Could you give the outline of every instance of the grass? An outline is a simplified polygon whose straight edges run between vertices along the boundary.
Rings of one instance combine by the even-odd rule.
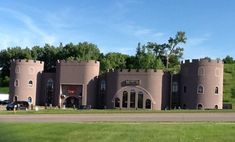
[[[231,104],[235,105],[235,64],[224,64],[224,90],[223,101],[226,102],[233,103]]]
[[[115,109],[98,109],[84,110],[64,109],[44,109],[37,111],[33,110],[23,111],[25,110],[20,110],[15,112],[11,111],[8,111],[4,110],[0,111],[0,115],[15,114],[23,114],[21,115],[28,114],[89,114],[112,113],[224,113],[235,112],[235,110],[227,109],[229,110],[171,110],[163,111],[149,110],[141,109],[137,110],[131,109],[121,109],[123,110]]]
[[[0,93],[7,94],[9,93],[9,87],[0,87]]]
[[[235,137],[235,123],[0,123],[1,128],[0,131],[0,141],[9,142],[31,142],[29,141],[38,142],[65,142],[83,142],[87,141],[92,142],[115,142],[119,141],[126,142],[154,142],[158,141],[165,142],[171,141],[178,142],[198,142],[196,141],[204,142],[223,142],[234,141]]]

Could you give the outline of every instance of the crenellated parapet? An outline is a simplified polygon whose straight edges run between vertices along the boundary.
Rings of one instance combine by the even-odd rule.
[[[100,64],[99,61],[93,60],[80,61],[74,60],[69,61],[65,60],[58,60],[57,63],[59,65],[67,66],[65,65],[72,66],[79,66],[94,65],[99,65]]]
[[[223,61],[218,59],[215,60],[213,59],[201,58],[203,59],[195,59],[189,60],[181,61],[181,65],[191,65],[195,64],[196,65],[200,64],[207,65],[207,64],[210,65],[216,65],[223,64]]]
[[[45,63],[43,61],[35,60],[21,59],[13,59],[12,61],[11,59],[11,64],[31,64],[38,65],[42,65]]]

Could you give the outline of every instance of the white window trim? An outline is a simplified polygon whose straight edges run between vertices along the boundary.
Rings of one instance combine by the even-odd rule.
[[[14,83],[14,87],[15,87],[19,87],[20,85],[19,80],[17,79],[15,79]],[[16,80],[18,83],[18,85],[16,86]]]
[[[34,84],[34,81],[31,79],[29,80],[27,85],[28,85],[29,88],[33,88]],[[31,81],[32,81],[32,85],[30,84],[29,83]]]
[[[197,94],[204,94],[205,90],[204,86],[200,84],[197,86]],[[203,91],[202,89],[203,92],[201,92],[203,93],[199,92],[199,87],[202,87]]]

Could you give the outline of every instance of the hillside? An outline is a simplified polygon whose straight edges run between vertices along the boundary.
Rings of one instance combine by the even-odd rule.
[[[230,102],[234,104],[235,104],[235,64],[224,64],[224,102]]]

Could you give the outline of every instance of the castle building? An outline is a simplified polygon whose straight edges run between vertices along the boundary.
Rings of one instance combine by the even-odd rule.
[[[223,62],[219,60],[201,59],[197,60],[195,59],[191,61],[187,60],[181,63],[181,71],[177,74],[172,74],[163,70],[145,69],[126,69],[110,70],[100,75],[100,62],[92,60],[86,61],[58,61],[56,65],[56,71],[53,73],[43,72],[44,62],[40,61],[26,60],[14,60],[11,62],[10,83],[10,101],[16,101],[18,100],[27,101],[31,104],[36,105],[50,105],[62,107],[93,108],[110,108],[133,109],[146,109],[159,110],[173,108],[198,109],[222,109],[223,95]]]

